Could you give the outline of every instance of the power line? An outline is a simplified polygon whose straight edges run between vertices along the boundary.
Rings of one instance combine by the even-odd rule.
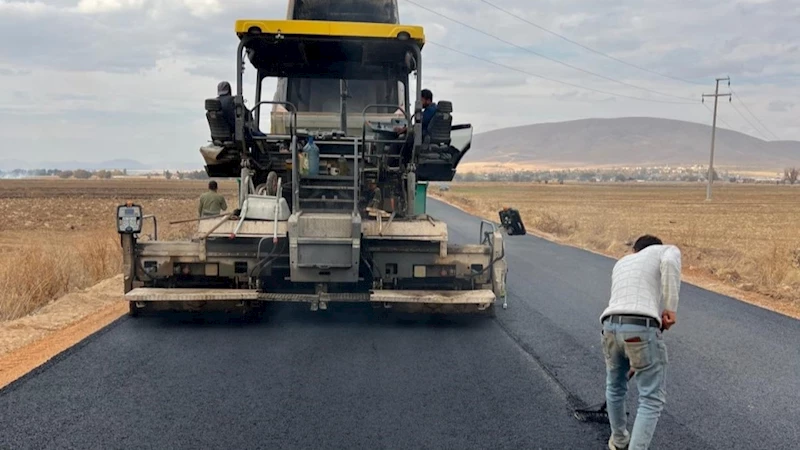
[[[758,128],[745,116],[743,114],[732,102],[731,106],[742,118],[744,120],[762,137],[767,140],[769,140],[769,138]]]
[[[745,104],[737,93],[731,89],[730,89],[736,98],[745,108],[756,121],[770,134],[777,140],[779,140],[779,137],[769,129],[759,120],[757,116],[755,116],[746,104]]]
[[[698,85],[702,85],[702,83],[696,82],[665,74],[649,69],[630,63],[600,51],[594,49],[568,38],[509,11],[486,0],[479,0],[482,2],[504,13],[528,24],[534,27],[558,37],[568,42],[583,48],[589,51],[628,66],[653,74],[666,78],[690,84]]]
[[[537,74],[511,66],[500,63],[475,55],[459,50],[428,40],[427,43],[480,61],[530,76],[557,83],[580,89],[613,96],[617,96],[635,100],[660,103],[673,104],[687,104],[687,102],[678,102],[650,99],[626,95],[583,86],[556,79]]]
[[[710,151],[710,159],[707,178],[707,195],[706,200],[710,201],[712,197],[712,185],[715,173],[713,168],[714,162],[715,143],[718,102],[719,97],[731,97],[731,93],[719,93],[719,85],[720,81],[725,81],[727,80],[730,85],[730,77],[724,78],[716,78],[715,93],[713,94],[703,94],[702,97],[713,97],[714,99],[713,121],[712,126],[711,144]]]
[[[484,31],[465,23],[447,16],[411,0],[405,0],[406,2],[432,13],[477,32],[483,34],[501,42],[555,63],[563,65],[572,69],[586,73],[606,80],[651,93],[683,100],[690,100],[693,105],[695,102],[689,98],[661,92],[629,83],[622,81],[593,72],[539,53]],[[681,102],[688,105],[690,102]]]
[[[723,119],[720,117],[719,116],[717,120],[718,120],[727,127],[728,127],[729,130],[734,130],[734,128]],[[713,114],[713,110],[710,108],[709,108],[707,104],[703,103],[701,103],[709,112]]]

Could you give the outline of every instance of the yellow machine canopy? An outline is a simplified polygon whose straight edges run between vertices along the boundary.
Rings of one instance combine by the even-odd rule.
[[[238,20],[235,28],[250,61],[263,77],[363,79],[386,79],[389,74],[408,73],[416,68],[419,61],[419,53],[425,42],[423,27],[393,24],[291,20]]]

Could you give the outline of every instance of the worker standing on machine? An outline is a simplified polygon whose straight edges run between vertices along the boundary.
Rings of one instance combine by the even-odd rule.
[[[221,214],[221,212],[227,210],[227,205],[223,196],[217,192],[218,188],[217,182],[212,180],[208,185],[208,191],[200,196],[198,208],[198,214],[200,218],[212,216],[217,216]]]
[[[375,180],[370,180],[368,183],[369,194],[368,207],[374,209],[381,210],[383,202],[382,195],[380,188],[376,184]]]

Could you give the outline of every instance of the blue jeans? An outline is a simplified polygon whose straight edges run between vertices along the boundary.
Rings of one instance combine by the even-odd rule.
[[[666,400],[666,367],[668,363],[667,350],[660,329],[630,324],[610,323],[606,321],[603,324],[602,346],[605,358],[607,371],[606,392],[607,409],[609,417],[614,445],[621,449],[628,445],[630,450],[644,450],[648,448]],[[639,395],[639,405],[632,433],[627,432],[625,401],[627,390],[627,372],[633,368]]]

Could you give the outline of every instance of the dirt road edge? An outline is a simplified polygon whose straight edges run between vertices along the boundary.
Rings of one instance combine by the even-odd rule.
[[[0,356],[0,389],[1,389],[39,367],[59,354],[79,343],[91,335],[107,326],[128,312],[127,303],[119,302],[104,307],[61,329],[47,335],[22,347]]]

